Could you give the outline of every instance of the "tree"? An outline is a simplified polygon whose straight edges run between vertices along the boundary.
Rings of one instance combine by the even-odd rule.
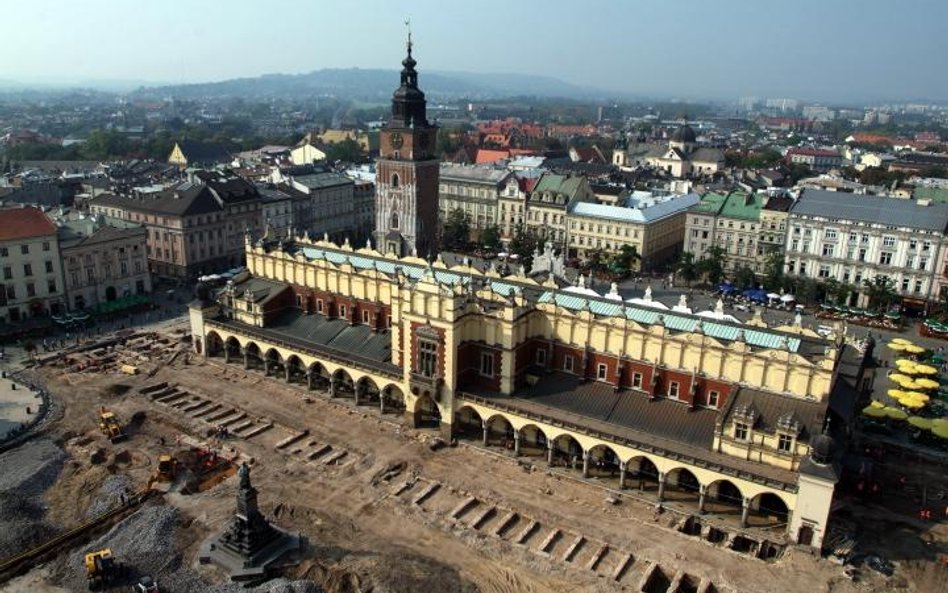
[[[884,275],[878,275],[871,279],[866,278],[862,281],[868,298],[868,309],[888,309],[898,298],[895,288],[895,281]]]
[[[691,287],[691,283],[697,278],[699,271],[695,259],[695,255],[687,251],[683,251],[674,271],[676,275],[686,282],[689,288]]]
[[[532,267],[532,259],[534,251],[540,248],[541,244],[532,233],[528,231],[521,222],[516,227],[508,247],[509,253],[517,255],[521,264],[528,268]]]
[[[819,284],[813,279],[806,277],[801,277],[798,281],[796,287],[796,297],[798,302],[805,304],[809,304],[817,300],[819,288]]]
[[[743,266],[737,270],[735,274],[735,283],[739,288],[744,289],[753,287],[756,283],[756,276],[752,269],[747,266]]]
[[[623,244],[618,253],[613,256],[609,264],[610,271],[615,275],[625,277],[638,270],[641,257],[635,245]]]
[[[583,263],[582,268],[587,271],[594,274],[601,271],[606,267],[605,256],[604,252],[600,249],[593,249],[586,252],[586,256]]]
[[[361,161],[363,157],[362,148],[358,141],[352,138],[346,138],[345,140],[331,145],[326,149],[327,160],[332,161],[340,161],[352,163],[356,163]]]
[[[464,249],[468,245],[470,234],[470,226],[468,217],[462,208],[457,208],[450,212],[442,227],[442,240],[443,246],[449,249]]]
[[[485,228],[481,235],[481,242],[484,248],[493,251],[499,250],[501,246],[501,236],[499,227],[495,224],[491,224]]]
[[[717,285],[723,277],[724,265],[726,253],[723,247],[717,246],[712,246],[706,251],[706,255],[698,263],[698,270],[705,275],[709,283],[713,285]]]
[[[785,266],[785,260],[784,253],[778,250],[774,250],[767,254],[764,261],[764,269],[765,283],[768,288],[775,289],[781,286],[783,281]]]

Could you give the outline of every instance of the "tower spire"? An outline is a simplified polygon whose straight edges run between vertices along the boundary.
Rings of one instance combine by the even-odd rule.
[[[410,18],[405,20],[405,24],[407,28],[407,52],[409,56],[411,55],[412,47],[413,46],[411,28]]]

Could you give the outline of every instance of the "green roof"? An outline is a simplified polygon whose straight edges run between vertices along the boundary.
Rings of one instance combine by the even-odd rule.
[[[948,188],[936,187],[916,187],[913,192],[913,196],[915,200],[929,200],[934,203],[948,203]]]
[[[718,216],[729,218],[756,221],[760,220],[760,212],[763,206],[763,196],[759,194],[748,194],[741,192],[733,192],[728,195],[723,207]]]
[[[545,191],[551,191],[555,193],[566,195],[570,199],[575,198],[578,194],[581,187],[586,181],[585,176],[570,176],[546,173],[541,176],[536,185],[533,189],[531,193],[539,194]]]
[[[709,193],[702,195],[699,203],[689,209],[690,211],[695,212],[709,214],[717,214],[726,200],[727,196],[725,195],[714,193]]]

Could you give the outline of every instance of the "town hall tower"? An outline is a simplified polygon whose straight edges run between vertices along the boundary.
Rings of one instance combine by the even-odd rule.
[[[429,257],[437,248],[439,172],[439,160],[436,155],[437,127],[429,123],[426,116],[426,101],[424,93],[418,88],[418,76],[412,54],[411,33],[408,34],[407,53],[400,76],[400,85],[393,95],[391,116],[380,132],[380,152],[376,169],[376,229],[375,236],[377,249],[383,253],[393,252],[400,256]]]

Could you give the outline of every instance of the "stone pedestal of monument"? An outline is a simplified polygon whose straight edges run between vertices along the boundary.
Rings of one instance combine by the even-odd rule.
[[[233,581],[248,580],[273,574],[280,568],[294,563],[296,554],[301,548],[302,543],[299,534],[286,531],[270,524],[258,510],[257,501],[257,491],[250,483],[248,467],[244,463],[239,470],[240,481],[237,494],[237,507],[234,517],[226,530],[208,540],[200,549],[199,562],[216,564],[227,572]]]

